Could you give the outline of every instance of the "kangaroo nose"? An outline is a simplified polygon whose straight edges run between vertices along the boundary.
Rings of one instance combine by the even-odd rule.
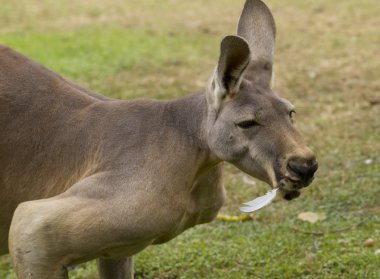
[[[289,160],[287,166],[289,172],[294,176],[296,176],[301,179],[305,181],[309,181],[314,175],[318,168],[318,164],[315,158],[311,158],[307,159],[299,157],[297,157]]]

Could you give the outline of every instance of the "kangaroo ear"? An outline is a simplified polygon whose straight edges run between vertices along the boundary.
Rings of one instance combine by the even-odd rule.
[[[208,89],[208,100],[215,110],[219,110],[220,106],[227,96],[231,97],[238,92],[244,71],[248,65],[250,60],[250,51],[249,46],[246,40],[238,36],[231,35],[224,38],[221,43],[220,54],[218,62],[213,75],[210,81],[210,85]]]
[[[276,31],[275,22],[269,9],[261,0],[246,0],[241,16],[239,20],[237,34],[247,40],[252,54],[252,59],[244,77],[245,78],[255,82],[259,82],[266,86],[270,85],[272,74],[275,39]]]

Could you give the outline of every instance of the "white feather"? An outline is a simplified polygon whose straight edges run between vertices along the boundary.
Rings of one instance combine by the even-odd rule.
[[[268,192],[264,195],[246,203],[243,204],[246,206],[240,207],[240,210],[243,212],[252,212],[262,208],[263,207],[269,204],[276,196],[276,195],[278,188],[275,188]]]

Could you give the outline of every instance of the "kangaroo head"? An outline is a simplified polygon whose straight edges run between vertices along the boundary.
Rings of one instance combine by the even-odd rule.
[[[309,185],[317,168],[317,163],[315,157],[294,127],[292,118],[295,111],[294,106],[288,101],[278,96],[270,87],[272,73],[275,36],[275,24],[271,13],[264,3],[259,0],[247,0],[238,25],[238,36],[226,36],[221,43],[221,50],[218,63],[207,87],[208,113],[207,127],[208,135],[208,143],[213,153],[220,159],[230,162],[245,172],[276,187],[280,187],[281,191],[286,199],[291,199],[299,196],[299,189]]]

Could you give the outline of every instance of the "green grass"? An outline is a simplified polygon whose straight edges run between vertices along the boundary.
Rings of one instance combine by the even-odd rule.
[[[379,60],[378,53],[380,42],[380,7],[377,0],[317,1],[268,0],[278,24],[275,89],[297,106],[296,125],[317,155],[320,167],[315,182],[296,200],[289,202],[279,200],[255,214],[253,221],[241,223],[229,223],[217,221],[190,229],[167,244],[150,247],[135,257],[137,278],[380,278],[380,255],[375,255],[375,250],[380,248],[380,105],[371,105],[372,101],[380,97]],[[152,1],[92,1],[90,5],[80,1],[8,1],[0,0],[0,43],[7,44],[67,77],[105,95],[121,98],[147,97],[152,98],[175,98],[203,88],[216,62],[220,38],[233,32],[243,1]],[[261,183],[256,186],[245,185],[242,180],[243,174],[231,166],[226,165],[225,182],[229,197],[222,213],[236,215],[240,204],[267,191],[268,187]],[[95,264],[89,263],[70,271],[72,278],[97,278]],[[297,219],[298,214],[305,211],[322,212],[328,216],[325,220],[314,224],[308,224]],[[0,259],[0,278],[15,278],[8,255]],[[375,240],[374,247],[365,247],[363,243],[368,237]]]

